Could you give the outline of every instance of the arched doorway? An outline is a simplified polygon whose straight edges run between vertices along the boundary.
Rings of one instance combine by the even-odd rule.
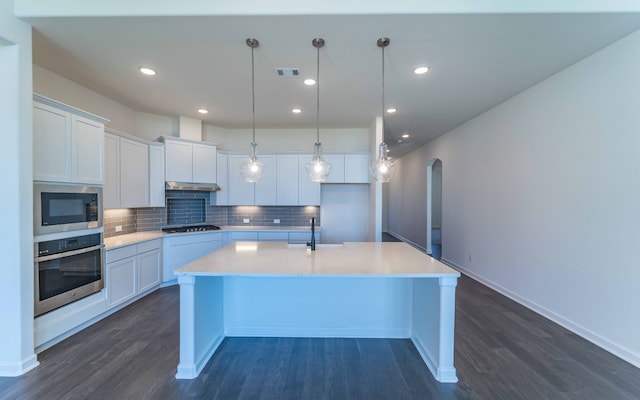
[[[426,245],[427,253],[439,260],[442,253],[442,239],[441,241],[442,220],[442,160],[435,158],[430,161],[427,170],[427,241]]]

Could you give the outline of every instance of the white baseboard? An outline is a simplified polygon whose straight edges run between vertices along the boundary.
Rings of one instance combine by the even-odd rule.
[[[412,336],[411,339],[418,352],[430,371],[437,381],[444,383],[454,383],[458,382],[455,368],[438,368],[436,360],[432,356],[428,351],[427,348],[417,336]]]
[[[16,377],[21,375],[33,369],[39,365],[35,353],[22,361],[15,363],[0,363],[0,377]]]
[[[498,284],[460,266],[449,260],[443,258],[441,261],[450,266],[458,270],[466,275],[500,293],[514,301],[545,317],[620,358],[639,368],[640,368],[640,354],[634,352],[609,340],[571,320],[521,296]]]
[[[204,368],[220,345],[226,336],[218,335],[205,347],[205,349],[194,364],[179,364],[177,368],[176,379],[193,379],[197,377]]]
[[[229,327],[225,326],[225,336],[232,337],[288,337],[321,338],[410,338],[410,333],[409,329],[398,328],[380,329],[340,328],[312,328],[290,327]]]
[[[389,231],[387,231],[388,234],[418,249],[419,250],[429,254],[426,248],[416,243],[415,243],[399,234]]]

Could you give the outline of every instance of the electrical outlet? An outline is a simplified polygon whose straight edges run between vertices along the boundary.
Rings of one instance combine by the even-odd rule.
[[[279,224],[280,223],[280,219],[274,219],[273,222],[275,224]]]
[[[468,256],[468,261],[471,262],[472,262],[472,257],[470,253]]]
[[[243,221],[243,223],[247,224],[250,223],[250,219],[248,218],[244,218]]]
[[[115,232],[120,232],[122,231],[122,227],[121,225],[117,225],[116,227],[115,225]]]

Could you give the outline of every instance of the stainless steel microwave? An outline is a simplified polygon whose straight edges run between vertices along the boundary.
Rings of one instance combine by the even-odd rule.
[[[103,223],[102,196],[102,187],[67,184],[34,183],[34,234],[37,235],[102,227]]]

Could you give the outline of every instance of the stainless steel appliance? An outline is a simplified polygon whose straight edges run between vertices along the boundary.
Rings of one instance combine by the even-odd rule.
[[[35,242],[35,255],[34,260],[35,274],[35,317],[102,290],[104,286],[103,279],[104,275],[102,233],[92,234],[39,242]]]
[[[177,233],[194,232],[205,231],[216,230],[220,230],[220,227],[213,225],[188,225],[190,226],[185,226],[167,227],[162,229],[163,232],[168,233]]]
[[[102,195],[102,187],[64,184],[35,183],[34,188],[34,234],[37,235],[101,227],[103,226]]]

